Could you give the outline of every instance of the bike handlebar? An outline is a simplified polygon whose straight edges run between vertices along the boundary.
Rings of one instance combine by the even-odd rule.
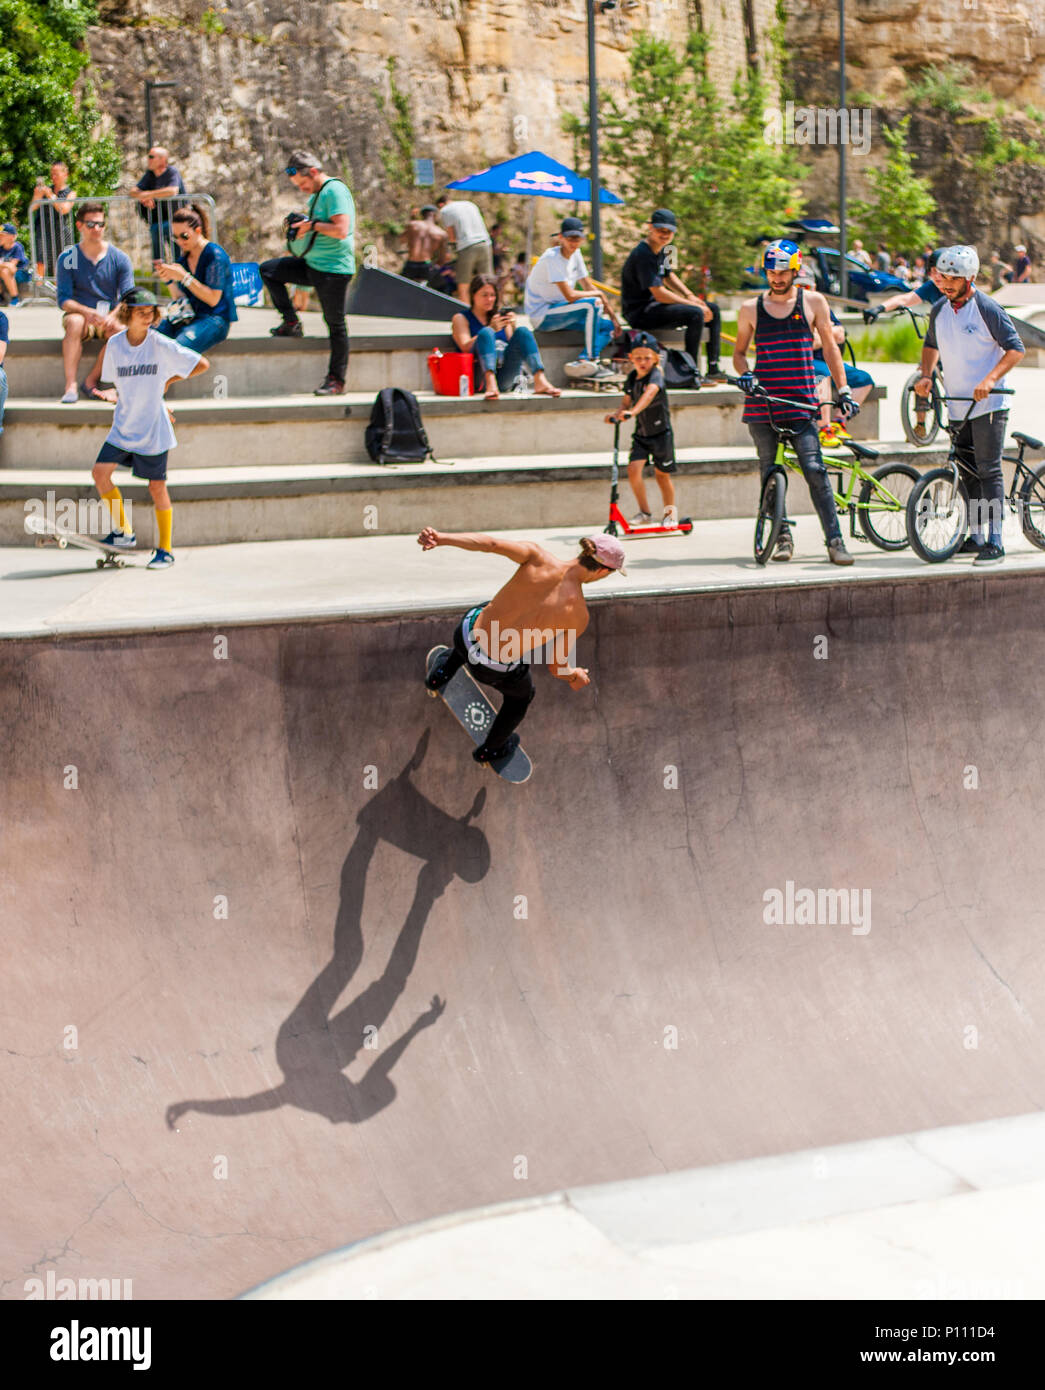
[[[821,402],[811,407],[805,402],[798,402],[771,396],[758,384],[749,394],[756,396],[771,404],[778,404],[802,412],[807,415],[810,422],[820,414]],[[878,452],[849,438],[840,441],[855,455],[870,460],[879,458]],[[740,378],[727,376],[726,380],[729,384],[740,387]],[[770,422],[774,428],[778,428],[772,418],[772,411],[770,411]]]

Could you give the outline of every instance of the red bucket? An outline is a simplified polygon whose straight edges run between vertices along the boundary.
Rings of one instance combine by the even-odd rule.
[[[474,356],[470,353],[443,353],[437,349],[429,355],[427,360],[434,390],[438,395],[459,397],[473,395]]]

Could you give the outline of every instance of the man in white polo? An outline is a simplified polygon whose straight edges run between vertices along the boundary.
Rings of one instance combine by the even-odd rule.
[[[1004,486],[1001,457],[1008,420],[1007,398],[994,392],[1009,371],[1021,361],[1025,351],[1011,319],[997,301],[974,287],[980,263],[975,247],[955,244],[940,251],[937,261],[938,285],[944,296],[931,309],[921,357],[921,379],[914,385],[917,395],[927,396],[937,358],[941,359],[948,395],[961,398],[947,405],[951,421],[964,418],[971,398],[975,402],[955,442],[959,458],[974,471],[967,480],[970,499],[970,533],[958,554],[976,554],[975,565],[995,564],[1003,559],[1002,532]]]
[[[580,328],[584,332],[585,346],[577,362],[566,365],[567,376],[606,380],[616,375],[611,368],[599,364],[600,353],[620,325],[607,297],[589,278],[580,248],[585,236],[585,227],[578,217],[565,217],[552,246],[545,251],[530,271],[524,289],[524,309],[534,330],[553,331]]]
[[[444,194],[436,202],[440,222],[447,231],[457,253],[454,273],[457,280],[457,297],[465,304],[470,304],[469,285],[475,275],[493,273],[492,242],[480,209],[474,202],[462,199],[451,201]]]

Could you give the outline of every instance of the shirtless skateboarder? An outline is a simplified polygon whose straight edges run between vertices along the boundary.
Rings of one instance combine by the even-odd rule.
[[[440,267],[446,259],[449,245],[448,233],[434,221],[438,209],[433,205],[426,205],[420,209],[420,219],[412,219],[407,223],[403,233],[406,244],[406,260],[400,272],[402,276],[423,284],[428,282],[433,270],[433,262]]]
[[[501,555],[518,565],[515,573],[488,604],[473,607],[455,627],[451,652],[432,672],[425,685],[438,692],[467,661],[473,679],[502,693],[503,703],[484,741],[471,755],[478,763],[506,758],[520,742],[515,732],[535,694],[530,668],[534,658],[545,661],[554,676],[579,691],[590,683],[588,670],[571,665],[566,657],[588,625],[589,615],[581,586],[623,570],[624,550],[619,540],[605,533],[581,539],[579,557],[566,564],[557,559],[536,542],[503,540],[482,534],[444,534],[426,526],[417,539],[425,551],[444,545]]]

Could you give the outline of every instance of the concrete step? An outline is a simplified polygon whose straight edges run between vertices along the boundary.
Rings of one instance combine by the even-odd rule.
[[[178,447],[170,462],[178,469],[255,465],[261,460],[285,465],[369,462],[363,438],[374,398],[368,393],[353,392],[341,397],[287,396],[280,398],[236,398],[175,401]],[[451,460],[502,456],[564,454],[611,446],[612,433],[603,416],[619,402],[619,394],[566,391],[560,398],[503,396],[499,401],[437,397],[429,393],[417,393],[426,429],[437,458]],[[0,469],[66,467],[73,460],[89,463],[95,458],[112,423],[112,407],[94,401],[65,406],[48,401],[22,399],[8,404],[0,447]],[[677,448],[747,445],[750,437],[742,422],[743,396],[731,386],[670,393]],[[857,417],[855,435],[870,438],[877,429],[877,398]],[[622,447],[632,434],[630,426],[622,431]]]
[[[601,529],[608,517],[611,463],[606,451],[576,454],[472,459],[453,466],[446,463],[389,467],[350,464],[288,467],[267,465],[209,469],[172,475],[178,545],[236,542],[407,534],[429,524],[443,530],[503,530],[557,526],[583,526]],[[757,460],[749,445],[681,450],[676,481],[680,514],[704,520],[754,515],[759,490]],[[23,527],[28,504],[64,521],[96,496],[87,469],[25,469],[0,472],[0,545],[32,544]],[[945,457],[944,449],[916,450],[904,443],[879,444],[880,463],[905,461],[919,468],[937,467]],[[135,524],[141,537],[152,536],[146,485],[121,477],[120,488],[142,514]],[[806,517],[812,510],[807,489],[796,478],[789,492],[789,514]],[[634,509],[627,481],[622,481],[622,507],[627,516]],[[658,497],[654,482],[647,481],[651,499]]]

